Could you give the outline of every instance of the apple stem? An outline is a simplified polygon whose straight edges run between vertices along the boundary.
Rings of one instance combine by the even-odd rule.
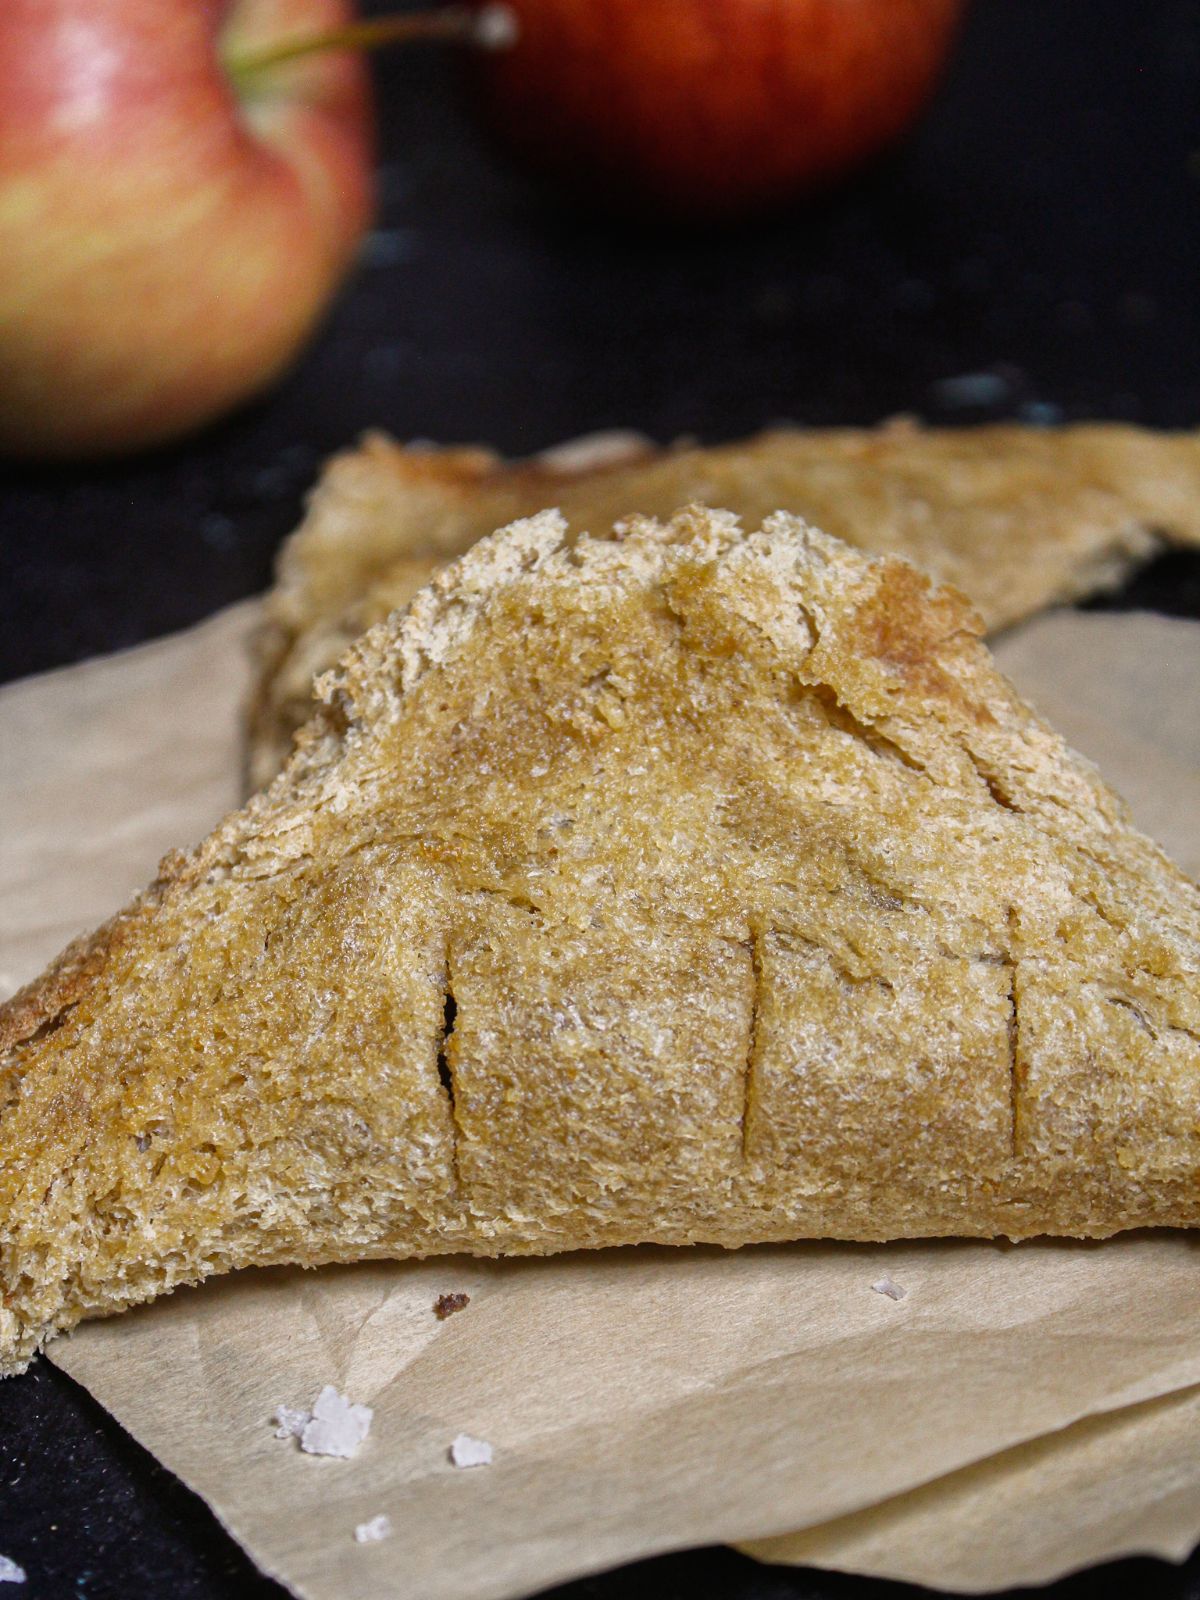
[[[295,38],[235,57],[225,64],[233,77],[242,82],[282,64],[313,54],[334,50],[370,51],[394,42],[425,40],[463,43],[485,49],[507,48],[516,40],[516,16],[506,4],[446,5],[434,10],[364,20]]]

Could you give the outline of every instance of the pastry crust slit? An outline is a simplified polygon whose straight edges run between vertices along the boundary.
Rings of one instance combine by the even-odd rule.
[[[753,982],[743,1083],[743,1095],[741,1121],[741,1164],[744,1171],[750,1155],[750,1128],[757,1064],[760,1051],[760,1034],[763,997],[762,928],[756,924],[752,928],[748,946],[751,962]]]
[[[451,1147],[451,1166],[455,1188],[461,1190],[461,1176],[459,1166],[459,1127],[457,1111],[454,1060],[454,1040],[458,1009],[454,991],[449,955],[447,951],[443,983],[443,1006],[440,1042],[437,1049],[436,1064],[439,1081],[449,1112]]]
[[[1010,954],[1005,960],[1009,979],[1009,998],[1010,1014],[1008,1026],[1009,1036],[1009,1055],[1011,1118],[1011,1156],[1016,1161],[1020,1152],[1020,1087],[1018,1063],[1020,1024],[1017,994],[1017,974],[1015,961]]]

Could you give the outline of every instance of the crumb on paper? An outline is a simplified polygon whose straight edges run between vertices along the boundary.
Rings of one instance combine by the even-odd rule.
[[[457,1436],[449,1446],[449,1457],[454,1466],[460,1468],[467,1468],[490,1465],[493,1459],[493,1449],[490,1443],[463,1433]]]
[[[291,1437],[299,1438],[313,1415],[310,1411],[285,1405],[279,1405],[273,1415],[272,1420],[276,1425],[275,1434],[276,1439],[285,1439]]]
[[[873,1291],[894,1301],[898,1301],[906,1297],[908,1291],[895,1283],[890,1276],[885,1274],[882,1278],[873,1283],[871,1287]]]
[[[26,1572],[20,1565],[6,1556],[0,1555],[0,1583],[7,1583],[22,1584],[26,1582]]]
[[[380,1542],[391,1536],[393,1530],[390,1518],[385,1514],[380,1514],[356,1526],[354,1532],[356,1543],[365,1544]]]
[[[281,1405],[277,1407],[272,1420],[276,1423],[275,1438],[297,1437],[304,1453],[348,1459],[354,1456],[369,1433],[374,1411],[368,1406],[353,1403],[330,1384],[321,1389],[310,1410]]]
[[[440,1295],[435,1303],[433,1308],[435,1316],[440,1320],[444,1320],[458,1311],[466,1307],[470,1302],[470,1296],[464,1292],[453,1292]]]

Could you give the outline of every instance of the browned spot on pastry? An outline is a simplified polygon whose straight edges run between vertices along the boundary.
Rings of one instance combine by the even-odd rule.
[[[898,676],[908,688],[920,694],[966,703],[961,686],[945,669],[945,662],[957,639],[982,637],[983,623],[965,598],[950,588],[933,590],[928,578],[903,561],[888,561],[883,568],[880,582],[854,613],[853,627],[865,651]]]

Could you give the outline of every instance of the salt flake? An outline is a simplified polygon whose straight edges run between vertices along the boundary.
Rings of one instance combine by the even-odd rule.
[[[491,1465],[493,1458],[493,1447],[486,1441],[464,1434],[457,1435],[449,1447],[449,1457],[454,1466],[462,1468]]]
[[[22,1584],[26,1582],[26,1572],[20,1565],[6,1556],[0,1555],[0,1583],[7,1583]]]
[[[331,1385],[325,1385],[313,1403],[311,1416],[300,1434],[300,1448],[307,1453],[347,1459],[355,1455],[368,1434],[374,1413],[370,1407],[352,1403]]]
[[[279,1439],[301,1436],[312,1415],[308,1410],[281,1405],[275,1409],[272,1420],[276,1425],[274,1436]]]
[[[886,1275],[871,1285],[873,1291],[894,1301],[898,1301],[906,1297],[907,1291],[892,1280],[890,1276]]]
[[[369,1520],[356,1526],[354,1532],[354,1539],[361,1544],[380,1542],[391,1536],[393,1530],[390,1518],[385,1514],[380,1514]]]

